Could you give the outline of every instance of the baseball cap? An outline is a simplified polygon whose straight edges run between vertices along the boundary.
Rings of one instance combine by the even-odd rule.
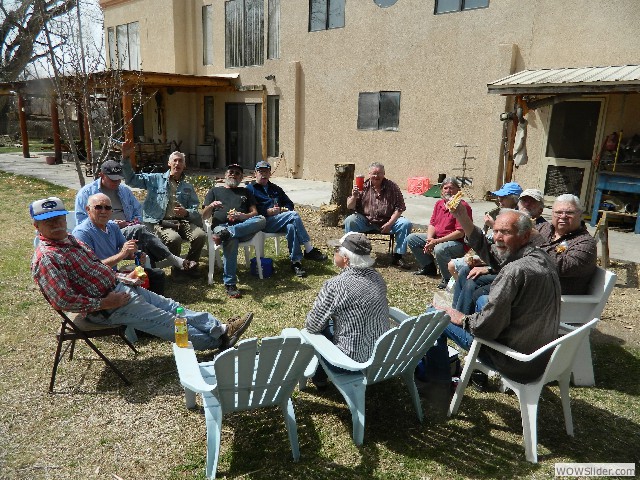
[[[108,178],[115,181],[124,179],[122,172],[122,165],[118,162],[114,160],[107,160],[102,164],[101,168],[101,172],[105,174]]]
[[[539,202],[543,202],[544,198],[543,192],[537,189],[526,189],[521,193],[519,197],[520,199],[524,197],[530,197],[534,199]]]
[[[68,213],[64,206],[63,201],[56,197],[47,197],[49,198],[34,201],[30,206],[30,214],[33,219],[38,221],[64,215]]]
[[[264,168],[271,170],[271,165],[267,162],[265,161],[261,161],[256,164],[255,169],[256,170]]]
[[[499,190],[492,192],[493,195],[500,197],[511,195],[520,195],[523,190],[519,184],[515,182],[505,183]]]
[[[226,169],[227,171],[233,169],[237,169],[243,172],[243,170],[244,170],[242,166],[238,164],[229,164]]]
[[[349,232],[338,240],[332,240],[328,241],[328,244],[333,247],[341,246],[353,253],[359,255],[369,255],[372,249],[370,241],[367,236],[361,233],[353,232]]]

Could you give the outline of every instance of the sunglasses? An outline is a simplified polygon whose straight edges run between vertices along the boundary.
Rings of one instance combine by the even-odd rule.
[[[106,211],[110,211],[112,210],[112,206],[108,205],[94,205],[92,206],[95,210],[99,211],[106,210]]]

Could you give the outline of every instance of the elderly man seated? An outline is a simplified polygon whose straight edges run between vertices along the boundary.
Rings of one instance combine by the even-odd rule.
[[[364,362],[371,356],[376,340],[389,329],[389,314],[386,283],[379,273],[373,268],[374,260],[370,257],[371,243],[363,233],[349,232],[336,242],[334,257],[334,264],[342,271],[336,276],[324,282],[311,310],[307,315],[305,326],[310,333],[322,333],[334,343],[347,356],[358,362]],[[316,373],[312,379],[317,388],[324,388],[327,384],[327,374],[319,365]]]
[[[48,300],[55,309],[86,314],[88,320],[101,324],[126,325],[166,340],[174,341],[174,325],[178,303],[137,286],[135,274],[125,275],[116,273],[110,266],[104,264],[88,246],[67,233],[66,216],[67,212],[62,201],[54,196],[33,202],[30,206],[30,213],[40,241],[34,253],[31,265],[32,276]],[[196,350],[229,348],[234,345],[252,321],[253,314],[249,313],[241,318],[231,318],[224,324],[208,313],[185,309],[189,339]]]

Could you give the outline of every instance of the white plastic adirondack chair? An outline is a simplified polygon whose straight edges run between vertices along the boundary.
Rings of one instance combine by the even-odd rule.
[[[313,357],[313,348],[303,343],[296,329],[285,329],[283,336],[264,338],[259,345],[257,339],[248,339],[237,344],[237,349],[230,349],[222,353],[211,362],[198,363],[193,348],[181,348],[174,344],[173,349],[181,384],[185,389],[186,407],[193,408],[196,403],[195,393],[201,394],[206,418],[207,438],[207,451],[206,474],[207,478],[215,478],[218,461],[223,414],[232,412],[272,406],[279,406],[283,412],[293,455],[295,461],[299,460],[299,451],[296,420],[293,405],[290,397],[304,370]]]
[[[589,293],[585,295],[562,295],[561,300],[560,321],[566,324],[583,324],[587,319],[600,318],[609,297],[615,285],[617,277],[614,273],[598,267],[591,280],[589,287]],[[572,372],[573,382],[575,386],[593,386],[595,383],[589,334],[583,341],[575,358]],[[561,334],[566,332],[561,329]]]
[[[369,360],[362,363],[356,362],[344,354],[329,340],[321,334],[312,334],[304,329],[300,332],[303,338],[315,348],[317,358],[323,366],[329,378],[344,397],[352,414],[353,430],[353,440],[356,445],[362,445],[364,436],[365,414],[365,394],[367,386],[395,377],[402,377],[409,390],[419,421],[423,421],[423,412],[414,378],[415,367],[425,353],[434,343],[450,321],[450,317],[442,311],[421,314],[417,317],[409,317],[396,309],[389,314],[400,320],[406,317],[398,327],[394,327],[384,334],[376,341],[373,353]],[[351,371],[350,373],[337,373],[326,367],[327,363]]]
[[[553,349],[553,351],[543,375],[534,382],[523,384],[512,380],[502,375],[502,383],[514,391],[519,399],[522,421],[526,460],[537,464],[537,415],[539,399],[543,386],[550,382],[558,380],[565,423],[567,434],[573,436],[573,425],[570,405],[569,388],[572,366],[577,352],[581,344],[600,319],[596,318],[576,329],[566,324],[560,326],[570,332],[528,355],[520,353],[500,344],[475,337],[465,361],[464,369],[458,386],[449,407],[449,416],[457,414],[466,387],[474,370],[481,370],[487,373],[492,371],[477,358],[481,346],[493,349],[522,362],[528,362]]]

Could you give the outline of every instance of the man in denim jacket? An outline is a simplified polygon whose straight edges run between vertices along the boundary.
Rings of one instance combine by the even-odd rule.
[[[206,235],[202,228],[202,218],[199,212],[200,201],[192,185],[184,180],[185,158],[183,153],[176,151],[171,154],[168,161],[169,170],[164,173],[142,173],[136,174],[133,170],[128,153],[131,149],[123,144],[123,174],[127,185],[147,190],[147,195],[143,204],[143,221],[148,224],[169,248],[173,255],[180,256],[181,244],[183,239],[191,243],[186,259],[197,262],[206,241]]]

